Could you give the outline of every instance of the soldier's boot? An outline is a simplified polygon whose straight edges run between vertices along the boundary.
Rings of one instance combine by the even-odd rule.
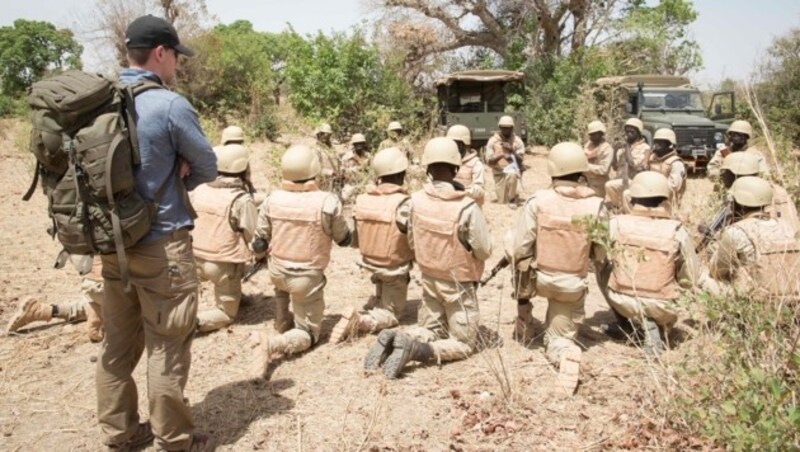
[[[397,334],[394,339],[393,344],[393,351],[386,359],[382,367],[383,372],[386,377],[390,379],[395,379],[399,377],[405,365],[412,361],[425,362],[432,361],[435,355],[432,347],[430,343],[419,342],[404,334]]]
[[[342,317],[333,328],[330,339],[331,343],[337,344],[343,342],[349,338],[353,338],[362,333],[369,331],[371,326],[370,316],[362,315],[358,309],[353,308],[346,313]]]
[[[534,336],[534,328],[532,312],[532,305],[531,302],[520,304],[517,305],[518,315],[515,322],[515,327],[513,337],[516,340],[525,343],[530,342]]]
[[[644,350],[646,354],[652,358],[657,358],[665,351],[665,345],[661,337],[661,333],[659,327],[655,321],[649,318],[646,318],[644,326]]]
[[[289,297],[284,298],[276,298],[275,314],[276,316],[274,326],[279,333],[284,333],[294,328],[294,317],[289,308],[290,302]]]
[[[376,370],[382,366],[393,350],[394,344],[394,339],[398,331],[391,329],[381,331],[378,335],[375,343],[370,349],[364,359],[364,366],[365,370],[372,371]]]
[[[582,352],[579,346],[572,344],[563,354],[560,360],[559,367],[558,382],[561,387],[570,395],[574,394],[579,382],[580,372],[580,367]]]
[[[53,316],[53,309],[52,305],[40,302],[32,298],[28,297],[22,303],[15,314],[11,319],[7,328],[7,332],[15,332],[24,326],[36,321],[50,321]]]
[[[612,311],[616,318],[615,323],[603,324],[601,326],[602,331],[608,336],[616,340],[625,341],[630,338],[634,339],[637,337],[638,331],[634,326],[630,320],[612,308]]]
[[[137,430],[132,437],[122,443],[116,444],[111,444],[107,445],[107,451],[112,452],[126,452],[135,450],[139,450],[144,446],[152,442],[154,438],[150,421],[147,422],[139,423]]]
[[[265,332],[258,333],[257,345],[254,350],[253,357],[251,361],[251,375],[255,378],[264,378],[267,374],[269,366],[272,361],[281,357],[287,350],[289,346],[289,341],[282,335],[269,335]]]
[[[89,302],[86,307],[87,325],[87,334],[91,342],[98,342],[102,341],[104,334],[103,324],[101,316],[101,307],[96,303]]]

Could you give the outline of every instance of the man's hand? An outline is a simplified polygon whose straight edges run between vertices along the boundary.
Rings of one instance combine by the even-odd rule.
[[[189,163],[185,160],[179,156],[178,161],[178,169],[179,179],[183,179],[191,175],[191,167]]]

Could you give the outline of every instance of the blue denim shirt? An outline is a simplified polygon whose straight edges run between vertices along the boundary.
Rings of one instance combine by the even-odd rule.
[[[213,181],[217,175],[216,157],[200,126],[196,112],[184,97],[167,89],[151,89],[138,95],[134,101],[138,117],[137,128],[141,165],[134,170],[137,192],[151,202],[161,186],[166,183],[165,189],[158,205],[157,218],[150,231],[140,242],[150,242],[180,228],[193,227],[193,221],[184,202],[184,196],[178,184],[175,165],[179,155],[191,166],[191,174],[183,180],[186,189],[191,190],[203,183]],[[159,82],[158,77],[150,71],[128,68],[121,71],[119,80],[124,84],[132,84],[144,78]]]

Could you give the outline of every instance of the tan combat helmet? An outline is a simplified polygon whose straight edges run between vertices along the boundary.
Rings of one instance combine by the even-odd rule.
[[[446,137],[454,140],[461,141],[464,145],[469,146],[471,145],[471,133],[469,128],[463,125],[458,124],[450,127],[447,131]]]
[[[316,153],[308,147],[303,145],[293,145],[284,152],[281,161],[281,170],[283,179],[291,182],[307,180],[317,177],[320,173],[321,169],[319,159]]]
[[[630,126],[635,128],[641,133],[645,132],[644,131],[644,125],[642,121],[638,118],[631,118],[626,121],[625,126],[626,127]]]
[[[745,120],[737,120],[732,122],[727,131],[728,134],[733,132],[743,134],[749,136],[747,137],[752,137],[753,133],[751,124]]]
[[[664,140],[670,142],[674,147],[677,143],[676,135],[672,129],[666,128],[659,128],[655,133],[652,140]]]
[[[723,170],[728,170],[737,177],[746,176],[753,176],[759,174],[759,160],[756,154],[752,152],[733,152],[723,159],[720,169]]]
[[[599,121],[600,120],[595,120],[591,122],[590,122],[587,127],[587,133],[591,135],[591,134],[599,132],[606,133],[606,128],[603,122]]]
[[[244,143],[244,133],[241,127],[235,126],[229,126],[224,129],[221,136],[221,144],[225,145],[232,142]]]
[[[772,204],[773,191],[769,182],[759,177],[749,176],[745,176],[737,179],[730,188],[730,192],[733,197],[735,202],[746,207],[762,207]]]
[[[356,133],[352,135],[351,140],[351,144],[362,143],[366,143],[366,139],[364,135],[360,133]]]
[[[515,127],[514,120],[511,116],[505,115],[500,118],[498,123],[498,127],[512,127],[513,129],[514,125]]]
[[[331,126],[327,123],[323,123],[321,124],[320,124],[315,133],[315,135],[320,133],[331,134],[333,133]]]
[[[387,128],[387,132],[394,131],[400,131],[402,130],[402,126],[400,122],[396,121],[391,121],[388,126]]]
[[[669,198],[670,194],[669,184],[667,178],[661,173],[653,171],[645,171],[636,175],[631,182],[630,191],[631,198],[653,198],[658,197]]]
[[[239,144],[227,144],[229,145],[215,147],[214,149],[217,159],[217,170],[222,173],[237,174],[246,171],[248,167],[249,154],[247,148]]]
[[[551,177],[559,177],[571,174],[584,172],[588,170],[588,161],[582,147],[575,143],[567,142],[563,142],[554,146],[550,151],[548,158],[548,171]]]
[[[408,167],[409,162],[404,152],[396,148],[390,147],[382,150],[375,154],[372,161],[372,167],[377,178],[399,173],[406,170]]]
[[[422,165],[426,166],[435,163],[447,163],[460,168],[462,161],[461,156],[459,152],[457,144],[451,138],[443,137],[437,137],[428,141],[424,147],[422,159]]]

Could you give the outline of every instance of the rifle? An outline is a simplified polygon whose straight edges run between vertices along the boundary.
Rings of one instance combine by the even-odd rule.
[[[246,282],[250,279],[257,273],[265,266],[267,265],[267,258],[265,257],[258,260],[250,269],[246,271],[242,278],[242,282]]]
[[[484,286],[492,279],[502,270],[508,266],[510,262],[507,257],[503,257],[492,269],[488,275],[479,281],[479,285],[482,287]]]
[[[701,232],[702,238],[694,250],[698,253],[703,250],[714,237],[718,231],[722,229],[726,225],[727,225],[732,217],[732,210],[729,204],[726,204],[719,210],[712,220],[712,221],[708,226],[700,225],[697,229]]]
[[[629,183],[629,171],[630,173],[629,163],[632,158],[631,153],[630,144],[626,142],[624,152],[623,166],[622,171],[622,185],[623,191],[628,189]]]

